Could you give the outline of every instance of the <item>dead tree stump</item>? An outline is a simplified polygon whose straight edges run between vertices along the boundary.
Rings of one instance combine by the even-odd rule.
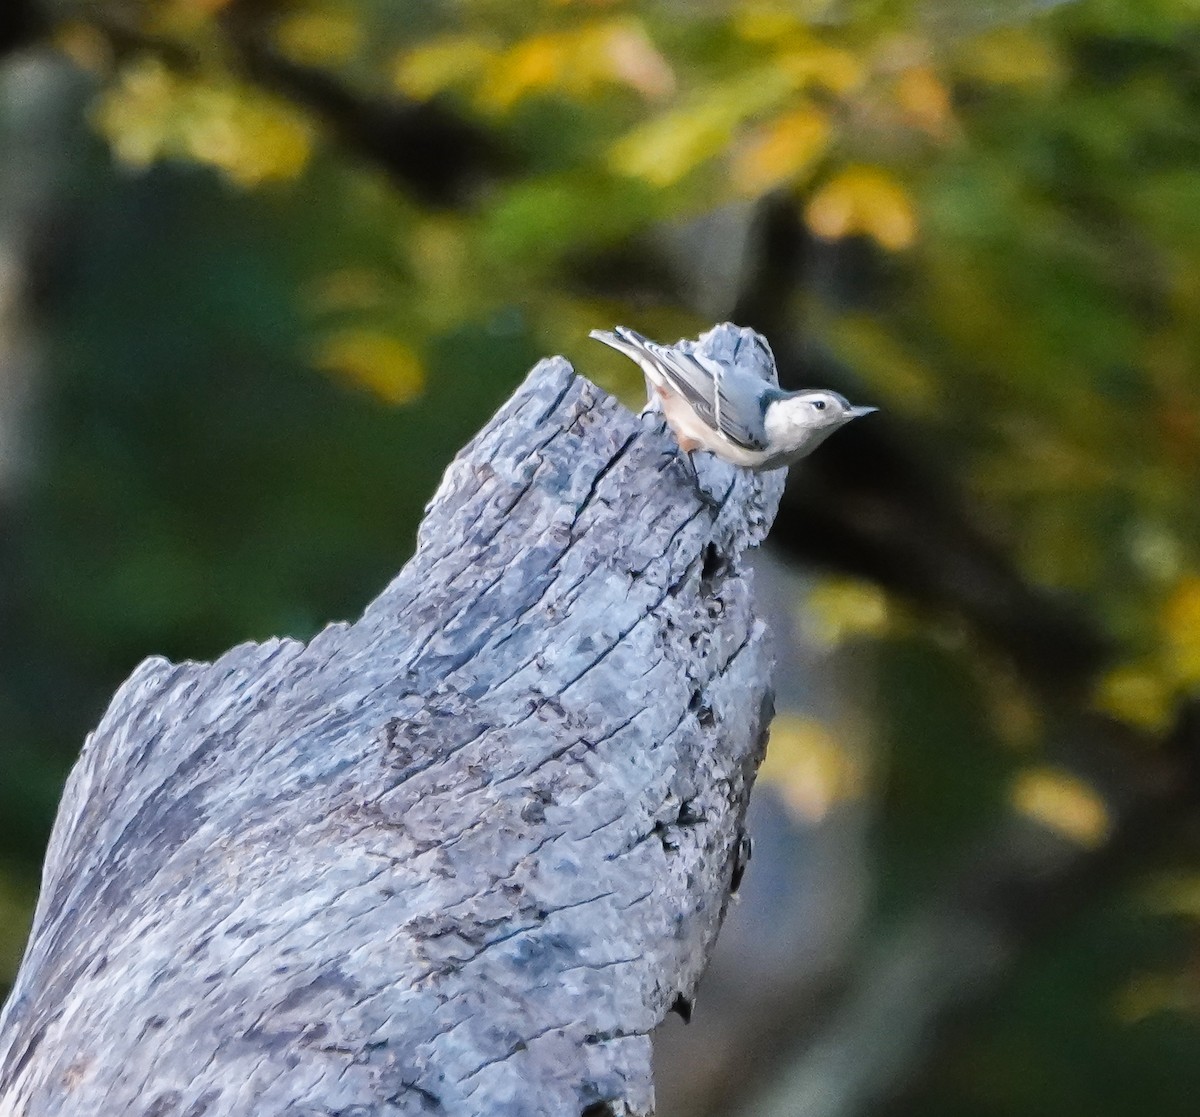
[[[557,358],[544,362],[450,467],[421,527],[416,555],[355,624],[334,624],[306,644],[286,639],[238,646],[212,664],[147,659],[119,690],[69,778],[50,846],[29,948],[0,1023],[0,1113],[6,1117],[182,1117],[649,1114],[653,1108],[649,1033],[672,1007],[686,1014],[726,907],[744,812],[770,718],[769,657],[742,558],[769,530],[784,475],[753,476],[712,461],[704,477],[723,497],[719,511],[697,500],[657,414],[636,417]]]

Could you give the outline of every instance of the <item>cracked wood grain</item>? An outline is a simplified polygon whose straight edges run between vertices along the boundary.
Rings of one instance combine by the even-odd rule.
[[[145,660],[117,693],[69,778],[50,845],[30,944],[0,1026],[0,1115],[133,1114],[149,1117],[468,1115],[650,1114],[653,1108],[649,1034],[671,1008],[688,1011],[725,910],[744,812],[770,719],[769,652],[754,606],[743,553],[765,536],[778,504],[784,474],[750,475],[712,460],[704,475],[721,507],[702,504],[679,466],[658,414],[636,417],[557,358],[544,362],[449,468],[421,526],[416,555],[355,624],[332,624],[307,644],[282,639],[236,647],[211,664]]]

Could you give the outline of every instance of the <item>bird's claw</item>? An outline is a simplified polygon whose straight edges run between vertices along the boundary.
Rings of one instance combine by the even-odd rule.
[[[693,485],[698,496],[705,505],[715,510],[719,510],[723,505],[723,500],[715,496],[706,489],[700,478],[691,452],[685,451],[679,448],[672,448],[662,451],[662,456],[679,462],[688,481]]]
[[[703,503],[711,509],[719,510],[722,505],[721,501],[706,489],[699,476],[693,456],[694,451],[685,451],[682,458],[685,463],[689,478],[694,484],[697,494]]]

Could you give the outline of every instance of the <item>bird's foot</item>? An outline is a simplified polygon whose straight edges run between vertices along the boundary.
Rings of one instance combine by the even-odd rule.
[[[706,489],[699,476],[693,455],[695,451],[688,451],[683,453],[681,460],[686,463],[686,470],[702,502],[710,508],[719,510],[722,505],[721,501]]]
[[[702,502],[710,508],[719,509],[723,506],[723,501],[707,490],[701,481],[691,452],[683,451],[680,447],[662,451],[662,456],[673,460],[679,463],[684,474],[695,490]]]

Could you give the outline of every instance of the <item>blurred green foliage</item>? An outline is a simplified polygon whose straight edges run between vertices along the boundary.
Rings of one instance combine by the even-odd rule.
[[[87,75],[90,131],[80,122],[47,289],[35,469],[12,514],[7,640],[0,644],[0,860],[0,975],[11,974],[42,846],[66,768],[115,686],[146,653],[205,658],[242,639],[310,634],[329,619],[353,615],[402,563],[440,470],[541,354],[563,351],[607,386],[636,395],[630,369],[587,348],[587,329],[624,319],[666,337],[708,326],[684,299],[597,281],[589,261],[640,258],[663,232],[717,209],[785,198],[820,244],[866,247],[884,279],[854,298],[814,280],[792,312],[811,342],[843,359],[888,411],[911,420],[1031,581],[1072,591],[1119,641],[1120,661],[1095,693],[1097,704],[1137,724],[1161,729],[1200,675],[1200,7],[1192,0],[955,3],[900,0],[711,3],[320,0],[55,0],[53,43]],[[1191,1112],[1196,1032],[1182,945],[1198,913],[1166,923],[1125,894],[1112,897],[1036,959],[996,1020],[921,1103],[934,1113],[1067,1113]],[[891,613],[876,624],[880,715],[891,753],[880,817],[881,910],[888,915],[919,898],[948,857],[1015,804],[1089,838],[1086,793],[1035,771],[1040,724],[994,663]],[[278,75],[289,67],[335,80],[365,105],[434,101],[494,140],[502,155],[460,201],[420,202]],[[796,724],[789,757],[832,755],[829,743]],[[848,796],[863,790],[842,768],[829,777]]]

